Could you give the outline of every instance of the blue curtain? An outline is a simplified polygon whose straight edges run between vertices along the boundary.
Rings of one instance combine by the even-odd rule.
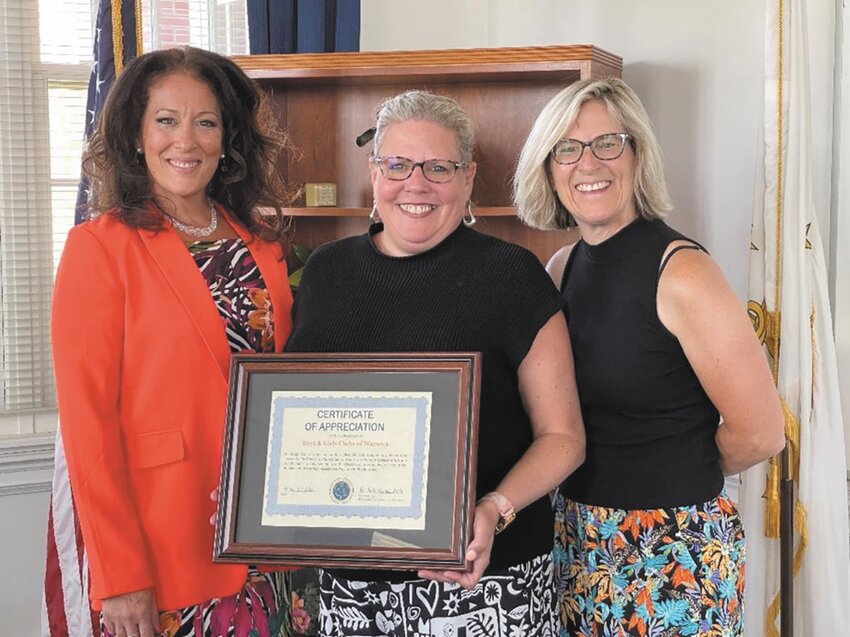
[[[358,51],[360,32],[360,0],[247,0],[251,54],[328,52],[341,51]]]

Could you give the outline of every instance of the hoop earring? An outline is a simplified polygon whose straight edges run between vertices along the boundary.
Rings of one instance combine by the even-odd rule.
[[[477,221],[477,219],[474,215],[472,211],[472,205],[471,200],[468,200],[466,208],[466,213],[462,219],[463,224],[467,227],[473,226]]]
[[[372,223],[377,223],[381,221],[381,219],[377,207],[377,203],[373,202],[372,208],[369,214],[369,218]]]

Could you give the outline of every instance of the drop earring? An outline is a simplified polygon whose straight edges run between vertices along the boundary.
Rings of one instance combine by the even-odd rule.
[[[381,221],[376,202],[373,202],[372,208],[369,214],[369,218],[372,223],[377,223]]]
[[[477,221],[477,219],[474,215],[472,211],[472,205],[471,200],[468,200],[466,208],[466,213],[463,217],[462,221],[465,226],[470,227],[474,225]]]

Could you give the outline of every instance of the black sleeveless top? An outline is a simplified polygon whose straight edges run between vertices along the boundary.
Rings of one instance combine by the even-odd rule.
[[[626,509],[665,508],[700,503],[714,498],[722,489],[724,480],[714,439],[720,416],[706,394],[675,337],[661,323],[656,310],[656,295],[662,257],[670,242],[681,239],[691,241],[659,220],[650,221],[639,218],[610,238],[595,246],[579,240],[569,257],[561,285],[575,360],[576,375],[587,436],[586,462],[562,484],[561,491],[568,499],[587,504]]]

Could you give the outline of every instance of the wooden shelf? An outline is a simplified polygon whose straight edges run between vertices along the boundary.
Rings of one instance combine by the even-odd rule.
[[[575,80],[622,75],[622,58],[591,45],[531,47],[237,56],[233,59],[267,90],[292,144],[277,165],[288,185],[298,189],[308,182],[331,182],[337,185],[337,208],[306,208],[303,196],[284,212],[295,219],[295,241],[311,247],[334,239],[366,231],[372,200],[368,161],[371,145],[356,147],[355,139],[374,124],[375,113],[382,100],[414,87],[450,96],[457,100],[474,121],[476,141],[474,159],[478,165],[472,197],[479,222],[475,228],[525,246],[545,262],[566,238],[562,232],[542,232],[523,226],[511,204],[511,184],[518,154],[538,113],[550,98]]]
[[[234,56],[234,60],[252,77],[263,80],[286,80],[290,82],[307,84],[392,83],[402,78],[446,82],[514,81],[518,80],[539,79],[546,75],[562,75],[573,80],[583,77],[600,77],[606,75],[620,75],[622,70],[622,58],[592,45],[570,45],[564,46],[509,47],[484,49],[456,49],[374,52],[350,52],[309,54]]]
[[[368,217],[371,209],[362,207],[352,208],[330,207],[291,207],[283,209],[283,214],[288,216],[297,217]],[[476,217],[512,217],[516,215],[516,208],[512,207],[482,207],[478,208],[474,208],[473,212]]]

